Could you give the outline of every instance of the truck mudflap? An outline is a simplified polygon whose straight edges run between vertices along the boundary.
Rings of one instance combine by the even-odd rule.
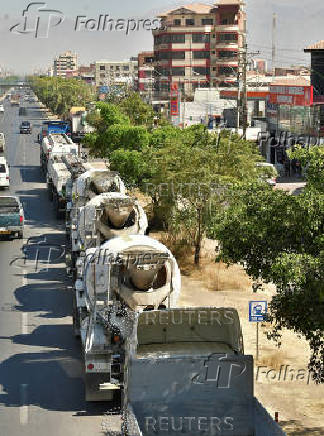
[[[173,436],[184,434],[194,436],[281,436],[285,435],[279,427],[253,397],[253,356],[226,354],[214,354],[206,357],[188,356],[180,358],[168,358],[154,359],[150,358],[140,359],[131,359],[128,366],[127,381],[125,388],[125,402],[124,423],[125,433],[129,436],[140,436],[163,435]]]

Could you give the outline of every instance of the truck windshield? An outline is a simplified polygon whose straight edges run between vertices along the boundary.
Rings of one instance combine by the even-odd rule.
[[[0,173],[6,173],[6,168],[4,164],[0,164]]]

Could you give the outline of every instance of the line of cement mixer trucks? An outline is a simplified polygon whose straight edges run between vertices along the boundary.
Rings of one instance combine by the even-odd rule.
[[[53,201],[57,217],[66,219],[66,258],[67,272],[72,279],[73,321],[73,333],[80,341],[84,366],[85,401],[120,401],[123,426],[121,434],[131,436],[165,434],[254,436],[284,435],[283,431],[253,395],[253,357],[244,354],[242,334],[238,312],[233,308],[197,307],[183,308],[177,307],[181,288],[181,275],[175,258],[167,247],[149,236],[147,216],[136,198],[127,195],[127,190],[118,173],[109,170],[109,161],[82,157],[77,147],[66,134],[52,132],[42,137],[40,148],[40,163],[47,180],[49,198]]]

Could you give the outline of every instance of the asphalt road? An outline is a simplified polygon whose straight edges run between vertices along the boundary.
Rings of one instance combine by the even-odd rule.
[[[5,133],[11,181],[10,194],[19,196],[24,205],[25,215],[25,240],[0,240],[0,435],[21,436],[35,436],[39,435],[56,436],[92,436],[103,434],[101,430],[108,430],[108,434],[114,434],[113,430],[117,430],[120,422],[113,407],[109,408],[108,404],[87,404],[84,400],[81,357],[79,343],[73,336],[71,324],[71,295],[70,284],[65,274],[64,253],[64,224],[56,220],[52,205],[48,199],[45,181],[39,166],[39,146],[36,140],[42,120],[42,113],[36,103],[25,103],[28,112],[25,117],[18,116],[18,108],[6,102],[4,115],[0,114],[0,130]],[[33,126],[33,135],[19,135],[19,123],[25,119],[30,121]],[[7,191],[1,191],[0,195],[8,195]]]

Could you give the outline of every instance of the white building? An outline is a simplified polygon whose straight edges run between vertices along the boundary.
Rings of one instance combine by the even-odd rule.
[[[70,51],[68,51],[64,53],[55,58],[54,63],[54,76],[63,77],[72,77],[77,75],[78,73],[78,61],[77,54]]]
[[[113,61],[103,60],[95,62],[95,82],[97,87],[104,86],[110,86],[127,84],[130,85],[136,85],[138,78],[138,60],[133,58],[129,60],[125,61]]]

